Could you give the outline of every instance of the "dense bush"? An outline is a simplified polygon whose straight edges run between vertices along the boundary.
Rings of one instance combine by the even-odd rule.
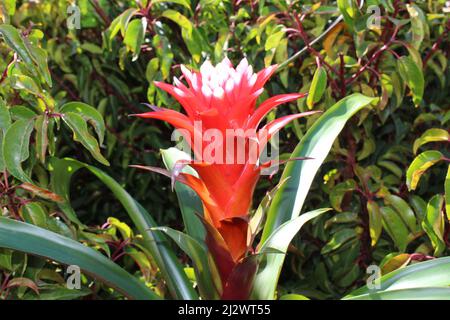
[[[450,198],[449,143],[450,103],[449,41],[450,22],[445,1],[407,1],[385,0],[359,1],[240,1],[196,0],[110,1],[96,0],[60,1],[42,0],[33,2],[2,0],[0,4],[0,73],[1,180],[0,255],[0,299],[110,299],[123,298],[124,290],[115,290],[97,280],[88,272],[82,277],[82,290],[67,290],[65,264],[79,264],[61,252],[57,262],[21,252],[36,253],[25,242],[13,245],[5,230],[15,230],[11,220],[19,220],[59,234],[95,249],[133,275],[130,279],[124,270],[111,272],[125,282],[146,284],[163,298],[192,298],[196,294],[179,292],[168,279],[162,251],[177,250],[177,259],[192,282],[196,281],[190,257],[161,238],[149,239],[149,228],[158,225],[180,230],[184,227],[176,194],[172,192],[170,179],[129,167],[135,165],[162,166],[161,150],[174,146],[169,125],[149,119],[135,119],[128,115],[149,111],[144,103],[179,110],[178,102],[155,85],[153,81],[173,82],[173,77],[181,75],[180,64],[196,70],[208,58],[214,65],[226,57],[236,64],[245,56],[256,71],[277,63],[280,67],[267,85],[260,102],[279,93],[309,92],[308,98],[287,104],[268,115],[268,121],[284,115],[313,110],[327,111],[340,100],[356,93],[379,99],[349,119],[317,174],[303,208],[304,212],[324,207],[334,208],[306,225],[290,245],[277,288],[277,298],[293,293],[315,299],[340,298],[366,283],[368,265],[378,265],[383,274],[423,261],[448,256],[450,252]],[[294,121],[280,135],[280,157],[285,160],[321,115],[317,114]],[[254,208],[281,179],[279,174],[261,179],[255,193]],[[137,224],[138,216],[137,202],[151,214],[146,223]],[[448,264],[440,270],[447,270],[444,287],[450,285]],[[268,223],[275,218],[272,207],[268,211]],[[80,247],[75,255],[90,255]]]

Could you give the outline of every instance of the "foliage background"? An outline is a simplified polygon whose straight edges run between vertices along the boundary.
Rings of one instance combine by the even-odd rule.
[[[52,156],[74,158],[101,168],[109,174],[149,211],[159,225],[167,225],[179,229],[183,227],[175,194],[170,189],[170,181],[157,175],[140,172],[127,166],[131,164],[162,165],[159,149],[174,145],[168,138],[173,130],[160,122],[137,120],[128,116],[146,110],[145,103],[179,109],[177,103],[152,84],[154,80],[172,82],[172,77],[180,75],[179,64],[197,68],[207,57],[216,63],[226,56],[236,63],[245,55],[256,71],[273,63],[282,64],[302,48],[308,48],[297,59],[290,61],[267,85],[264,97],[280,93],[309,91],[319,63],[326,72],[327,86],[321,100],[312,107],[323,111],[353,91],[381,98],[376,107],[358,114],[341,134],[324,166],[316,177],[304,210],[329,206],[335,209],[307,226],[292,244],[282,274],[278,295],[294,293],[317,299],[339,298],[365,282],[367,265],[380,265],[384,273],[413,262],[449,254],[449,225],[440,195],[444,194],[447,166],[441,161],[424,174],[415,191],[407,189],[407,170],[415,156],[412,144],[428,129],[439,128],[448,133],[449,113],[449,24],[444,1],[405,1],[379,0],[367,1],[360,10],[344,1],[222,1],[215,0],[137,1],[76,0],[81,16],[80,29],[68,29],[67,22],[73,14],[67,12],[72,1],[20,1],[2,0],[0,17],[3,22],[14,25],[37,47],[45,50],[53,86],[46,86],[43,76],[34,79],[45,99],[27,90],[26,84],[13,83],[11,74],[27,74],[19,67],[11,71],[13,52],[6,41],[0,41],[0,68],[9,74],[2,78],[0,94],[13,122],[27,117],[25,109],[43,113],[42,100],[58,108],[70,101],[80,101],[94,107],[105,119],[105,140],[100,150],[111,166],[106,166],[95,160],[92,154],[75,141],[70,128],[58,122],[45,133],[55,145],[48,150]],[[71,206],[82,223],[90,227],[83,231],[62,213],[54,197],[39,197],[39,192],[18,187],[21,183],[9,175],[6,169],[1,196],[3,215],[32,223],[71,237],[102,252],[166,296],[167,290],[151,257],[140,245],[140,237],[128,227],[131,222],[114,195],[101,183],[86,171],[76,173],[70,188]],[[83,278],[83,289],[75,293],[64,288],[64,267],[49,261],[0,248],[0,294],[2,298],[75,298],[93,299],[122,298],[118,293],[87,278]],[[30,155],[23,164],[36,186],[56,192],[50,184],[52,174],[47,157],[39,160],[39,126],[30,138]],[[296,122],[281,134],[281,150],[286,158],[316,118]],[[367,21],[373,15],[367,10],[372,4],[381,8],[380,28],[367,29]],[[449,157],[445,137],[422,147],[420,151],[434,149]],[[258,187],[255,205],[278,180],[277,176],[262,182]],[[308,110],[309,106],[302,100],[278,109],[284,114]],[[342,12],[344,19],[312,47],[308,43],[321,35]],[[189,260],[180,253],[180,259],[188,267]]]

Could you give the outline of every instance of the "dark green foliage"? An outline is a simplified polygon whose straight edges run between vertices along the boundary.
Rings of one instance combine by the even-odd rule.
[[[81,29],[69,29],[66,22],[71,18],[66,1],[43,0],[39,2],[0,0],[0,172],[0,201],[2,216],[27,222],[70,238],[101,252],[147,284],[161,296],[169,298],[176,295],[163,279],[152,254],[119,200],[104,184],[85,170],[77,171],[72,180],[54,168],[52,159],[70,157],[100,168],[114,179],[162,225],[181,230],[183,226],[177,200],[166,178],[129,168],[133,164],[162,166],[161,149],[171,147],[173,142],[167,140],[173,129],[161,122],[137,120],[129,115],[146,111],[145,103],[179,109],[177,102],[155,86],[152,81],[172,82],[172,77],[180,75],[180,63],[196,69],[207,58],[217,63],[227,55],[235,64],[245,55],[256,70],[275,63],[282,66],[266,87],[265,96],[291,92],[311,92],[309,100],[303,99],[280,108],[278,112],[285,114],[314,110],[327,110],[338,101],[354,93],[379,98],[376,104],[353,117],[339,137],[313,183],[301,212],[327,207],[334,208],[310,223],[292,243],[279,281],[278,296],[293,293],[316,299],[339,298],[366,283],[366,267],[378,264],[384,274],[410,263],[450,255],[450,219],[449,126],[450,122],[449,15],[444,13],[445,0],[421,2],[389,0],[366,1],[361,9],[352,1],[223,1],[216,0],[132,1],[79,0]],[[123,298],[121,294],[102,284],[89,287],[92,277],[82,276],[83,289],[76,294],[65,289],[63,266],[16,251],[0,248],[0,299]],[[286,158],[318,117],[312,116],[306,121],[298,120],[280,135],[282,158]],[[258,188],[254,207],[278,181],[280,175],[262,181]],[[191,280],[194,276],[187,257],[180,253],[179,258]],[[381,17],[372,15],[369,6],[379,6]],[[331,29],[327,29],[341,14],[344,18]],[[298,58],[287,60],[302,50]]]

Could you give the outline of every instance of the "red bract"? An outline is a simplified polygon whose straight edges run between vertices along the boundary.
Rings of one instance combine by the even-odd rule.
[[[294,93],[278,95],[268,99],[256,107],[256,101],[263,91],[263,86],[273,74],[277,67],[272,65],[255,74],[245,58],[235,69],[226,57],[222,62],[214,67],[208,60],[201,66],[200,71],[191,71],[182,65],[181,69],[188,86],[175,78],[174,82],[175,86],[156,81],[156,86],[168,92],[180,103],[186,115],[169,109],[155,108],[153,112],[139,114],[138,117],[157,119],[166,121],[181,131],[194,153],[195,161],[182,163],[171,175],[196,191],[203,203],[206,229],[208,234],[206,242],[216,261],[221,277],[225,296],[226,287],[232,286],[228,279],[240,278],[232,273],[251,249],[248,221],[254,189],[263,169],[272,164],[259,162],[259,154],[270,138],[292,120],[314,113],[310,112],[285,116],[270,122],[258,130],[263,119],[279,105],[302,98],[305,94]],[[209,130],[213,130],[224,138],[220,141],[215,141],[215,147],[211,154],[214,161],[208,161],[204,156],[211,143],[203,134]],[[198,172],[199,178],[188,174],[180,173],[182,165],[190,165]],[[244,144],[244,162],[238,155],[239,144]],[[251,159],[252,144],[259,150],[255,159]],[[226,141],[233,141],[231,147]]]

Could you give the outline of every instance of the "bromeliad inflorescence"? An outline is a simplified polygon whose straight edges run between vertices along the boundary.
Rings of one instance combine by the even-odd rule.
[[[155,85],[171,94],[182,106],[186,114],[163,108],[152,107],[154,111],[137,115],[138,117],[157,119],[166,121],[178,129],[189,145],[194,155],[194,161],[180,161],[171,172],[157,168],[141,167],[164,174],[191,187],[201,198],[204,209],[203,222],[207,231],[205,242],[214,259],[219,272],[222,285],[218,292],[222,298],[247,298],[257,266],[253,264],[238,276],[234,273],[253,250],[251,240],[254,238],[249,227],[249,219],[254,190],[263,170],[271,166],[275,161],[262,162],[260,156],[270,139],[281,129],[293,120],[315,113],[315,111],[285,116],[270,122],[259,128],[264,118],[279,105],[299,99],[307,95],[297,93],[277,95],[266,100],[257,107],[256,102],[263,91],[263,87],[276,70],[277,66],[270,66],[257,73],[253,73],[253,69],[244,58],[235,69],[227,57],[214,67],[208,60],[202,65],[199,72],[180,66],[188,87],[175,77],[174,86],[157,81]],[[182,172],[181,168],[187,164],[197,171],[198,177]]]

